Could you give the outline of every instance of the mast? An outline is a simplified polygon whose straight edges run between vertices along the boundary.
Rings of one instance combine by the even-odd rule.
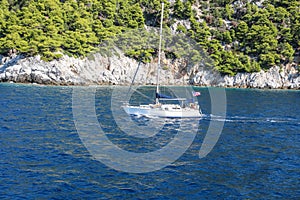
[[[158,59],[157,74],[157,78],[156,95],[156,104],[160,103],[159,102],[159,96],[158,98],[159,90],[159,77],[160,73],[161,61],[161,51],[162,35],[162,31],[163,17],[164,7],[164,3],[162,2],[161,18],[160,23],[160,29],[159,44]]]

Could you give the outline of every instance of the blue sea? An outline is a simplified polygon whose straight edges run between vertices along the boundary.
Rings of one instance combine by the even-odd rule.
[[[223,89],[226,96],[226,116],[213,114],[212,93],[221,89],[193,87],[195,91],[202,92],[198,98],[203,114],[201,120],[160,119],[130,116],[131,124],[129,122],[124,133],[119,124],[129,119],[120,117],[116,122],[114,113],[123,111],[119,108],[112,112],[111,99],[115,88],[126,93],[126,88],[109,86],[95,87],[71,87],[5,84],[0,84],[0,199],[7,199],[300,199],[300,91],[283,90]],[[186,131],[186,136],[191,142],[178,158],[167,164],[154,170],[135,172],[130,172],[131,158],[128,157],[127,168],[116,168],[106,162],[105,154],[99,157],[94,155],[81,134],[88,134],[88,129],[94,125],[85,123],[86,133],[79,133],[74,112],[74,101],[81,107],[78,94],[74,100],[74,91],[79,88],[83,91],[93,91],[94,111],[100,127],[115,146],[134,155],[142,155],[162,149],[172,143],[181,128],[196,127],[196,132]],[[205,157],[199,157],[199,153],[213,121],[224,125],[211,151]],[[132,133],[156,123],[160,127],[157,134],[146,139],[127,135],[126,131]],[[144,87],[143,92],[150,95],[153,91],[154,87]],[[83,118],[89,116],[89,110],[84,110],[84,105],[81,109]],[[170,151],[170,156],[177,153],[177,149]],[[143,160],[134,165],[144,165]]]

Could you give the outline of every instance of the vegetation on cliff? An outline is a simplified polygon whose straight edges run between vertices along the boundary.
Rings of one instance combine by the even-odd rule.
[[[233,75],[239,72],[253,72],[269,68],[275,65],[284,65],[293,61],[294,57],[299,54],[300,46],[300,2],[296,0],[266,0],[262,1],[252,0],[188,0],[184,1],[180,0],[170,1],[165,0],[166,6],[163,23],[170,27],[179,21],[176,32],[186,34],[195,40],[212,58],[216,67],[221,73]],[[159,26],[160,6],[160,0],[26,0],[19,1],[13,0],[0,0],[0,54],[9,54],[15,51],[29,56],[41,54],[45,60],[56,59],[66,54],[78,57],[84,56],[98,49],[99,45],[108,38],[122,33],[127,30],[141,28],[148,26]],[[142,53],[148,57],[146,61],[155,54],[155,49],[128,49],[128,55],[135,57]]]

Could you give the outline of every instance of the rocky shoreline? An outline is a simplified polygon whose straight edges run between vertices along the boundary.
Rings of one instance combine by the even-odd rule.
[[[97,53],[83,59],[74,58],[65,55],[61,59],[48,62],[43,61],[40,56],[30,57],[26,57],[14,54],[9,57],[0,56],[0,82],[33,83],[48,85],[126,85],[130,84],[138,64],[138,62],[121,54],[107,57]],[[294,65],[288,65],[282,68],[276,66],[271,68],[267,71],[262,71],[255,73],[239,73],[234,76],[223,76],[210,68],[203,68],[195,66],[187,70],[185,64],[179,60],[174,61],[163,59],[164,65],[160,75],[161,84],[168,85],[184,85],[188,83],[199,86],[227,87],[240,88],[252,88],[287,89],[300,89],[300,77],[299,68]],[[152,85],[156,84],[156,60],[151,63],[145,64],[141,64],[140,69],[136,77],[135,84]]]

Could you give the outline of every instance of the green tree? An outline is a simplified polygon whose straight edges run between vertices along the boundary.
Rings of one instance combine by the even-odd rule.
[[[9,5],[8,0],[1,0],[0,5],[0,11],[1,9],[0,16],[0,38],[2,37],[1,33],[3,33],[5,31],[6,27],[6,22],[9,16],[9,14],[10,14],[8,9]]]
[[[223,41],[227,44],[228,44],[232,43],[232,38],[230,32],[231,31],[225,31],[223,34]]]
[[[293,60],[293,56],[295,52],[295,50],[293,48],[289,43],[286,42],[284,43],[279,44],[279,48],[278,48],[281,59],[284,62],[291,62]]]
[[[180,19],[183,19],[184,17],[184,10],[185,10],[183,2],[180,0],[175,0],[174,7],[174,16]]]
[[[139,4],[135,3],[137,4],[129,5],[129,4],[127,0],[123,1],[121,1],[118,5],[117,13],[116,14],[115,25],[120,26],[131,28],[133,28],[142,27],[144,24],[144,19],[142,10]]]
[[[22,26],[19,18],[17,17],[20,12],[18,13],[14,12],[10,12],[10,14],[6,22],[6,28],[2,33],[3,37],[0,40],[1,47],[1,51],[7,53],[9,50],[14,49],[22,53],[26,52],[29,48],[29,45],[27,40],[26,39],[27,33],[28,35],[27,29],[26,29]]]
[[[227,74],[232,76],[236,74],[237,72],[241,72],[245,71],[244,68],[243,64],[241,62],[232,52],[233,51],[221,51],[221,58],[220,62],[216,65],[217,70],[223,74]]]
[[[260,54],[259,57],[259,62],[261,66],[263,66],[264,69],[267,69],[273,66],[278,62],[279,58],[280,57],[276,54],[270,53],[272,52],[266,52],[268,53]]]
[[[243,69],[239,71],[242,72],[249,72],[247,73],[259,72],[261,70],[260,65],[254,60],[250,60],[252,59],[248,56],[243,54],[239,54],[238,57],[238,58],[242,64],[243,65]]]
[[[267,0],[263,2],[262,7],[258,7],[254,1],[241,0],[239,4],[233,4],[234,0],[199,1],[191,0],[176,0],[172,9],[168,0],[162,0],[165,4],[164,21],[164,27],[170,26],[177,20],[189,20],[191,26],[189,30],[179,24],[176,34],[185,33],[193,38],[215,61],[216,66],[222,73],[233,74],[244,71],[249,72],[258,71],[262,68],[268,68],[274,65],[292,62],[300,47],[300,0]],[[41,54],[46,61],[57,58],[64,53],[74,56],[85,56],[112,39],[110,38],[132,29],[142,28],[146,26],[159,26],[160,20],[161,0],[126,0],[122,1],[116,0],[39,0],[20,1],[14,0],[0,0],[0,53],[6,53],[14,49],[26,55]],[[141,54],[146,55],[148,62],[155,53],[155,47],[148,48],[136,45],[126,50],[126,55],[138,59]],[[166,49],[167,55],[173,58],[183,56],[180,52],[172,53],[170,49]],[[201,13],[191,8],[196,6],[201,6]],[[179,49],[183,52],[188,46],[183,44]],[[230,44],[234,47],[224,49],[224,44]],[[169,13],[174,14],[170,18]],[[169,41],[170,37],[164,39]]]
[[[242,42],[244,41],[246,37],[249,30],[249,26],[248,28],[247,22],[246,24],[244,21],[241,21],[236,28],[235,34],[237,39]]]
[[[249,29],[243,46],[246,48],[246,53],[252,56],[258,57],[260,62],[261,66],[267,68],[273,65],[275,65],[275,61],[277,61],[278,55],[276,54],[278,42],[277,39],[278,31],[276,27],[268,18],[269,14],[268,11],[261,11],[256,13],[253,17],[253,25]]]
[[[209,38],[211,34],[207,25],[204,21],[202,23],[197,21],[194,17],[193,15],[190,19],[191,25],[191,30],[189,32],[191,37],[197,41],[198,43],[204,47],[206,47],[208,42],[208,38]]]
[[[295,49],[299,49],[300,47],[300,2],[298,1],[293,0],[289,5],[288,9],[291,15],[290,14],[291,23],[290,27],[291,29],[291,33],[293,37],[291,44],[294,48]]]
[[[291,28],[285,27],[281,27],[279,31],[278,36],[279,38],[277,39],[281,42],[291,42],[293,40],[293,36],[292,33]]]
[[[212,39],[207,45],[207,50],[212,59],[214,60],[215,64],[216,65],[217,65],[221,62],[222,62],[221,52],[223,51],[223,48],[219,41],[215,39]]]
[[[231,20],[232,20],[232,16],[234,13],[233,7],[231,5],[227,4],[226,3],[225,10],[225,15],[226,19]]]

